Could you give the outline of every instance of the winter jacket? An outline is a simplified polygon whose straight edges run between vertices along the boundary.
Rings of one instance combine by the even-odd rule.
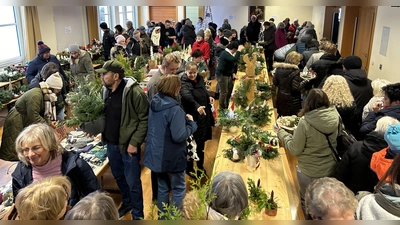
[[[374,130],[376,128],[376,124],[378,120],[384,116],[388,116],[398,119],[396,120],[400,120],[400,105],[394,105],[396,106],[392,106],[382,109],[376,113],[374,112],[370,112],[367,117],[362,124],[360,130],[360,134],[365,135],[370,132]]]
[[[152,171],[158,173],[175,173],[184,171],[186,169],[187,157],[186,139],[196,131],[197,127],[196,123],[187,119],[186,114],[179,104],[177,100],[171,97],[158,93],[152,98],[149,115],[149,123],[144,154],[143,164]]]
[[[373,106],[376,102],[381,101],[383,101],[383,97],[374,97],[376,96],[372,97],[368,103],[364,106],[362,116],[362,121],[364,121],[370,112],[373,112]]]
[[[62,154],[61,173],[69,178],[71,182],[71,195],[67,205],[73,206],[82,198],[91,193],[100,189],[100,185],[98,180],[89,164],[87,162],[80,158],[78,154],[64,150]],[[12,175],[12,181],[13,193],[14,197],[17,196],[19,190],[27,186],[32,183],[32,165],[27,166],[21,162],[18,162],[17,166]]]
[[[373,96],[373,91],[371,85],[371,81],[367,76],[365,71],[361,69],[350,69],[345,72],[343,76],[346,80],[348,84],[357,106],[357,119],[360,124],[361,120],[363,108]]]
[[[264,48],[267,50],[274,50],[276,48],[275,41],[275,31],[271,26],[267,29],[266,29],[263,31],[264,35],[264,40],[265,44]]]
[[[64,79],[64,80],[68,81],[68,79],[63,70],[59,61],[55,56],[51,54],[49,59],[47,59],[47,60],[43,58],[38,54],[33,60],[29,62],[26,73],[26,77],[29,83],[30,82],[31,82],[38,73],[42,70],[43,66],[49,62],[53,62],[58,66],[60,74],[63,75]]]
[[[278,132],[278,137],[283,143],[286,150],[297,157],[298,162],[298,166],[304,174],[310,177],[316,178],[328,176],[332,176],[334,174],[337,164],[334,156],[329,146],[325,135],[321,133],[330,134],[329,139],[333,147],[336,148],[336,142],[339,120],[336,108],[332,106],[328,108],[322,107],[306,113],[305,116],[300,118],[298,125],[293,135],[280,128]]]
[[[277,100],[277,111],[280,116],[286,116],[297,115],[301,108],[301,91],[305,86],[308,82],[308,80],[303,80],[300,76],[300,72],[297,65],[290,64],[286,63],[276,63],[272,66],[277,69],[273,78],[273,84],[278,87]]]
[[[220,57],[221,53],[225,50],[227,46],[230,42],[227,38],[223,37],[222,37],[216,45],[215,54],[218,57]]]
[[[376,193],[367,195],[360,200],[358,206],[356,210],[356,214],[357,220],[400,220],[400,185],[395,183],[395,188],[387,183],[380,188]],[[396,188],[397,194],[395,191]]]
[[[318,53],[319,51],[317,47],[310,47],[309,49],[302,52],[303,57],[302,62],[303,66],[304,64],[304,67],[310,58],[314,53]]]
[[[209,94],[205,87],[205,82],[201,75],[198,74],[195,82],[189,79],[185,73],[181,78],[182,87],[180,91],[181,99],[181,103],[185,112],[193,116],[193,120],[197,123],[197,129],[193,135],[196,140],[208,140],[212,139],[212,132],[211,128],[214,124],[214,118],[212,115],[211,107],[210,103]],[[205,106],[206,115],[200,115],[197,110],[201,106]]]
[[[247,33],[246,29],[242,28],[240,31],[239,36],[240,40],[239,38],[239,43],[240,45],[244,45],[247,41],[247,36],[246,31]]]
[[[275,32],[275,39],[276,49],[278,49],[288,44],[286,37],[286,31],[283,29],[277,29]]]
[[[325,54],[325,52],[324,51],[320,51],[320,52],[312,54],[308,61],[307,60],[306,66],[307,68],[311,68],[311,67],[316,61],[320,59],[321,56]]]
[[[377,152],[388,146],[388,145],[384,139],[383,135],[373,131],[366,136],[364,140],[358,141],[350,146],[350,148],[344,153],[335,173],[335,177],[339,180],[343,182],[346,186],[355,193],[356,195],[358,191],[366,191],[373,192],[376,183],[372,178],[370,167],[370,163],[373,153]]]
[[[327,71],[329,67],[337,62],[336,56],[335,56],[331,54],[325,54],[321,56],[320,59],[311,65],[311,69],[315,72],[316,72],[317,76],[312,82],[314,87],[319,87],[319,86],[321,82],[325,77],[327,75]]]
[[[111,49],[110,54],[111,59],[114,59],[118,56],[116,55],[121,55],[125,58],[129,57],[128,56],[128,54],[125,46],[122,46],[118,44],[114,44],[116,45]]]
[[[159,80],[162,75],[164,75],[164,74],[160,67],[157,72],[152,76],[147,84],[147,96],[149,104],[152,100],[152,99],[157,92],[156,85],[157,81]]]
[[[292,23],[289,27],[288,31],[292,33],[289,39],[288,43],[296,43],[295,39],[294,39],[296,32],[297,29],[295,25],[293,24]]]
[[[121,152],[125,152],[129,144],[136,147],[140,146],[144,139],[146,135],[148,123],[149,102],[147,100],[147,96],[141,88],[135,79],[130,77],[123,78],[127,82],[123,92],[122,103],[120,131],[119,143]],[[109,89],[103,87],[102,92],[103,99],[105,100],[109,94]]]
[[[237,50],[234,57],[231,53],[230,53],[228,49],[224,50],[220,55],[216,71],[216,75],[219,76],[232,76],[232,74],[237,72],[237,63],[239,60],[240,56],[240,52],[238,51]]]
[[[251,42],[249,43],[253,44],[257,42],[258,42],[258,38],[260,31],[261,27],[261,23],[257,21],[253,22],[251,20],[248,24],[246,33],[248,42]]]
[[[2,139],[0,151],[0,158],[7,161],[19,161],[17,154],[15,150],[15,141],[21,131],[26,127],[32,124],[39,123],[45,123],[46,121],[44,117],[45,106],[42,91],[40,88],[33,88],[20,97],[16,102],[14,107],[10,110],[5,119],[5,123],[4,123]]]
[[[374,176],[376,174],[378,180],[382,178],[387,171],[388,169],[391,165],[393,161],[393,158],[389,156],[388,155],[388,151],[390,151],[390,148],[388,147],[385,148],[372,154],[370,165],[371,170],[374,172]]]
[[[103,44],[104,54],[105,60],[109,60],[110,58],[110,56],[111,48],[115,45],[116,41],[114,37],[114,32],[109,29],[105,29],[104,33],[103,34],[103,38],[102,42]]]
[[[201,50],[203,53],[203,58],[206,63],[208,63],[208,59],[210,58],[210,47],[208,43],[203,40],[201,42],[195,41],[193,44],[192,48],[192,52],[197,49]]]
[[[358,137],[359,129],[359,124],[357,121],[357,108],[355,103],[353,100],[353,104],[349,107],[336,107],[336,108],[338,112],[341,117],[343,123],[346,129],[350,131],[355,137]]]
[[[147,44],[149,43],[145,41],[142,39],[139,43],[139,41],[133,38],[132,39],[131,38],[132,42],[131,52],[133,56],[143,56],[144,58],[148,58],[150,55],[150,51],[152,50],[150,45]]]
[[[185,46],[188,47],[189,45],[192,46],[196,40],[196,35],[194,26],[192,26],[184,25],[182,29],[184,41]]]
[[[198,73],[200,73],[204,71],[207,72],[209,71],[206,64],[203,59],[202,59],[200,63],[196,63],[197,65]],[[187,60],[187,62],[192,62],[193,60],[192,56],[191,58],[190,56]]]
[[[79,55],[77,59],[71,59],[70,67],[71,75],[73,78],[73,80],[77,79],[81,79],[86,76],[94,76],[94,70],[90,54],[86,51],[82,50],[80,50]]]

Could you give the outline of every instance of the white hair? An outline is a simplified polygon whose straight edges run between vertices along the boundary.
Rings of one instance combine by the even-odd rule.
[[[384,135],[389,126],[389,124],[391,125],[395,125],[400,122],[396,119],[392,117],[388,116],[384,116],[377,121],[375,131],[380,134],[383,135]]]

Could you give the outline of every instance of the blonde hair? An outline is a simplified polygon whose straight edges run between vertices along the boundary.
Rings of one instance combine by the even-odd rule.
[[[391,125],[395,125],[399,123],[400,122],[396,119],[392,117],[388,116],[383,116],[377,121],[375,130],[374,131],[382,135],[384,135],[386,131],[389,127],[389,123]]]
[[[205,32],[204,30],[204,36],[207,37],[211,37],[212,35],[211,30],[209,28],[206,28]]]
[[[162,76],[161,77],[156,84],[157,91],[160,93],[170,97],[175,98],[181,87],[181,82],[179,76],[173,74],[170,74]]]
[[[333,55],[336,55],[337,51],[337,47],[336,44],[335,44],[331,42],[327,42],[324,47],[324,49],[325,53]]]
[[[45,151],[50,152],[50,159],[52,160],[54,159],[63,152],[63,148],[60,144],[60,142],[53,129],[48,125],[44,123],[36,123],[38,124],[33,124],[25,128],[18,136],[15,142],[15,147],[19,160],[26,165],[30,165],[23,153],[24,149],[24,145],[33,143],[34,142],[39,141]]]
[[[384,97],[385,94],[382,89],[385,86],[392,83],[392,82],[389,81],[384,79],[378,78],[371,82],[371,86],[373,90],[373,96],[376,97]]]
[[[297,65],[299,64],[303,57],[302,55],[295,51],[290,52],[288,55],[287,55],[285,59],[285,63],[287,63]]]
[[[70,196],[71,192],[71,184],[67,177],[63,176],[51,176],[43,179],[35,182],[20,190],[16,198],[15,202],[15,206],[18,212],[19,217],[23,220],[56,220],[60,219],[59,215],[65,207],[66,203]]]
[[[354,99],[351,93],[347,82],[345,78],[339,75],[330,75],[326,80],[322,88],[322,89],[327,95],[331,105],[333,105],[338,108],[341,108],[350,107],[353,105]]]
[[[192,61],[190,63],[189,61],[186,65],[186,66],[185,70],[188,71],[192,69],[194,69],[198,70],[198,67],[196,62]]]
[[[166,68],[167,67],[172,63],[177,63],[179,67],[180,66],[181,60],[180,54],[170,53],[166,55],[163,59],[162,66],[163,64]]]

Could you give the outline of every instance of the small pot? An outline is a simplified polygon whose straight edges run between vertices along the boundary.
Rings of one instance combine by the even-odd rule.
[[[267,208],[265,208],[265,214],[267,214],[269,216],[276,216],[277,214],[277,208],[272,210],[270,210]]]
[[[88,122],[85,123],[80,126],[80,127],[82,130],[83,131],[90,134],[91,135],[96,135],[100,133],[104,132],[105,126],[105,117],[103,116],[98,119]]]
[[[237,126],[233,126],[229,128],[229,132],[233,133],[236,132],[237,132],[238,128]]]

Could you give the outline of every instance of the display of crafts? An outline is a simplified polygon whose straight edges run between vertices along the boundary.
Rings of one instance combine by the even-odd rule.
[[[293,115],[291,116],[285,116],[279,117],[276,121],[276,122],[278,125],[286,130],[292,131],[297,128],[297,127],[300,117],[295,116],[297,115]]]

